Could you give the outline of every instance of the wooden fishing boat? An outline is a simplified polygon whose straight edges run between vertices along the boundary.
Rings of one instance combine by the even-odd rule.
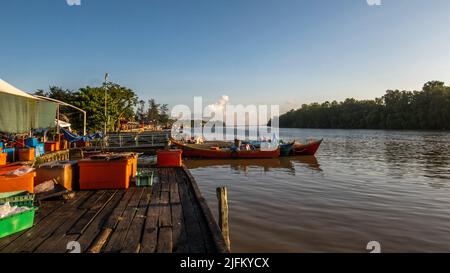
[[[183,154],[185,157],[200,158],[228,159],[233,159],[264,158],[276,158],[280,156],[280,148],[273,150],[263,150],[259,149],[251,150],[234,150],[231,148],[221,148],[215,147],[205,148],[204,146],[195,144],[187,144],[171,139],[171,143],[177,147],[183,150]]]
[[[295,144],[295,140],[294,142],[282,144],[278,145],[280,146],[280,155],[283,156],[287,156],[292,155],[293,148]]]
[[[306,144],[298,143],[294,143],[291,154],[294,155],[315,155],[320,146],[323,141],[323,139],[319,140],[312,141]]]

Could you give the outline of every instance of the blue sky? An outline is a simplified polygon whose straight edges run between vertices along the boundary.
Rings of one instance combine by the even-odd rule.
[[[347,97],[364,98],[381,97],[386,89],[420,89],[424,82],[435,79],[450,82],[450,0],[382,0],[382,6],[369,6],[365,0],[135,0],[81,0],[81,6],[68,6],[65,0],[0,0],[0,30],[2,34],[0,45],[0,77],[24,90],[46,89],[50,84],[72,89],[101,83],[104,72],[109,72],[112,81],[131,87],[144,99],[155,97],[158,101],[172,105],[193,103],[193,95],[203,96],[207,103],[216,101],[224,94],[230,96],[230,104],[280,104],[283,110],[313,101],[341,100]]]

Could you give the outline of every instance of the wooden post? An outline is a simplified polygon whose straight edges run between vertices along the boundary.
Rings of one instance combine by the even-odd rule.
[[[218,201],[219,217],[219,226],[222,232],[226,244],[228,248],[229,251],[231,247],[231,246],[229,230],[228,215],[229,215],[228,210],[228,199],[227,188],[225,187],[220,187],[216,189]]]

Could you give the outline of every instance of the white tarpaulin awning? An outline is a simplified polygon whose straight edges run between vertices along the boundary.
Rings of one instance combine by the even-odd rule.
[[[19,96],[31,99],[37,100],[37,98],[13,86],[0,78],[0,92],[12,95]]]
[[[55,121],[57,105],[56,103],[39,99],[13,86],[0,78],[0,132],[7,133],[26,133],[33,129],[53,127]]]

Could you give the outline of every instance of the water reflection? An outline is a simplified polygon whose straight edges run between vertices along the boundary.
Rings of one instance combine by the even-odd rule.
[[[295,156],[293,157],[285,157],[266,159],[220,159],[216,160],[212,159],[189,159],[184,162],[189,169],[195,169],[211,167],[219,167],[229,166],[234,172],[247,174],[250,168],[262,168],[265,173],[277,169],[284,169],[289,175],[295,175],[296,171],[295,164],[299,164],[301,166],[317,172],[322,172],[319,162],[315,156]]]

